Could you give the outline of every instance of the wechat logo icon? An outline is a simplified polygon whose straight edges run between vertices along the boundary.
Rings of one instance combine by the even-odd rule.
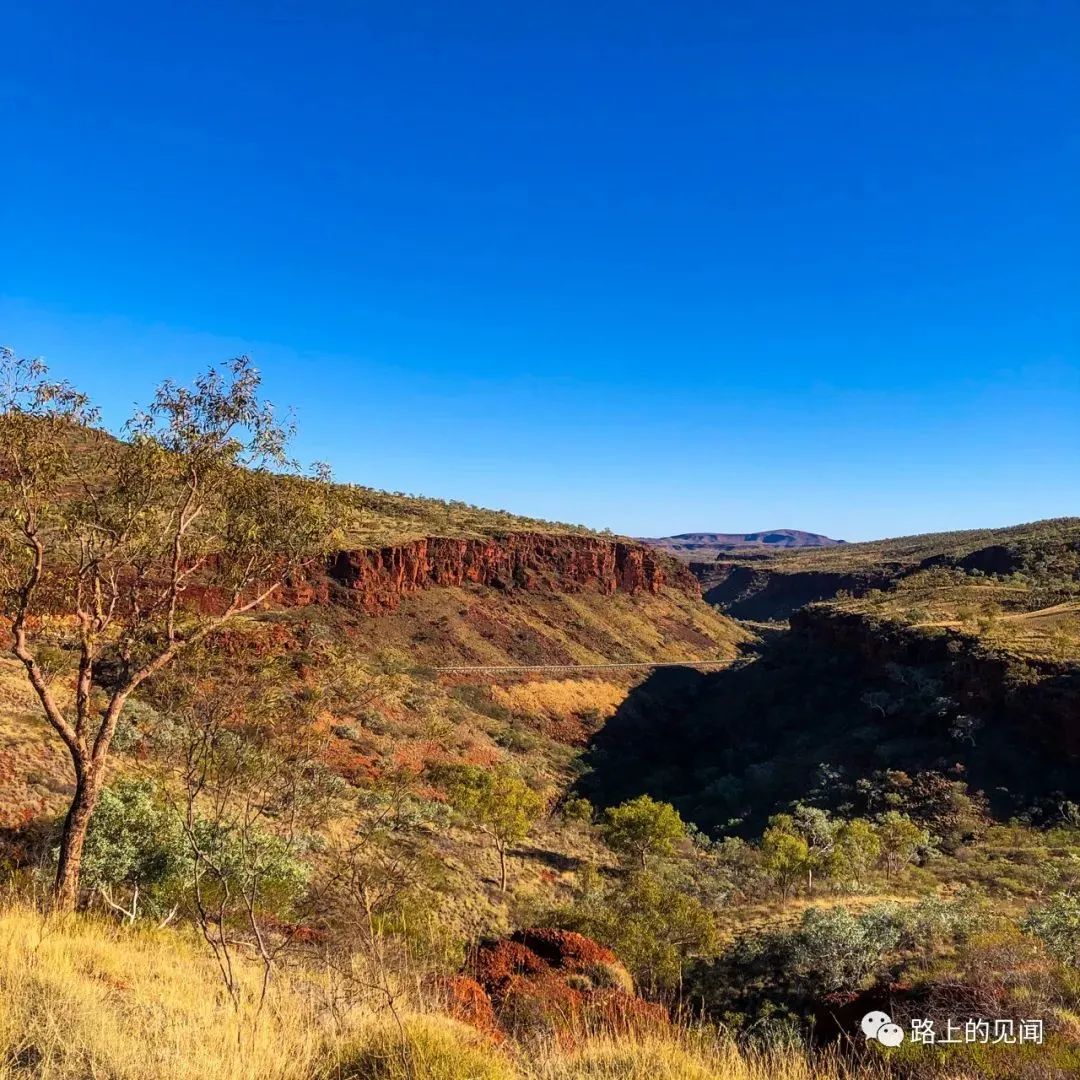
[[[866,1014],[861,1021],[861,1029],[866,1037],[867,1041],[875,1040],[887,1047],[897,1047],[902,1043],[905,1037],[904,1031],[899,1025],[894,1023],[889,1015],[880,1011],[873,1011]]]

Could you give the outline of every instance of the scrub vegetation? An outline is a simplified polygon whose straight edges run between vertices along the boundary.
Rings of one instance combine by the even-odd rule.
[[[335,546],[437,536],[497,537],[524,521],[467,509],[438,523],[439,503],[334,488],[323,475],[283,475],[286,435],[262,409],[257,376],[242,363],[186,389],[167,386],[129,442],[96,433],[90,413],[49,412],[68,398],[35,365],[2,414],[4,632],[11,651],[0,664],[0,1078],[160,1077],[364,1080],[924,1077],[1050,1080],[1075,1074],[1080,1058],[1080,802],[1076,601],[1080,584],[1076,522],[767,555],[770,566],[831,560],[875,574],[877,585],[799,606],[786,626],[742,625],[680,586],[621,590],[560,578],[423,588],[374,613],[337,602],[332,591],[296,600]],[[1044,1043],[887,1047],[863,1039],[858,1019],[873,1009],[911,1020],[1041,1020]],[[51,556],[37,575],[35,536]],[[73,806],[81,833],[72,874]]]

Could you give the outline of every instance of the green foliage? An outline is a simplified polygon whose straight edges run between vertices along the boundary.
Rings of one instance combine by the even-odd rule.
[[[433,844],[433,834],[449,825],[449,813],[444,805],[415,798],[402,783],[362,791],[357,797],[355,822],[349,832],[320,854],[318,878],[312,896],[315,922],[344,953],[364,952],[375,961],[385,954],[389,938],[408,942],[412,962],[445,959],[448,929],[433,919],[439,894],[445,889],[445,866]]]
[[[229,899],[242,896],[252,901],[258,910],[283,915],[289,914],[308,883],[311,870],[287,840],[261,828],[242,828],[217,820],[197,818],[190,835],[190,841],[198,853],[193,872],[202,905],[209,909],[218,908]]]
[[[612,949],[627,966],[639,987],[652,994],[672,991],[680,985],[686,966],[694,960],[711,957],[716,951],[718,940],[715,919],[699,900],[668,878],[649,872],[636,871],[607,882],[593,870],[583,875],[581,885],[572,905],[555,913],[554,920],[557,925],[583,933]]]
[[[147,702],[130,698],[125,704],[119,718],[112,745],[115,750],[126,753],[148,747],[160,753],[167,753],[179,735],[171,717],[164,715]]]
[[[975,927],[984,922],[983,913],[965,902],[947,903],[934,898],[912,905],[881,903],[857,913],[842,907],[808,909],[795,926],[742,934],[712,962],[694,965],[688,976],[688,990],[702,1001],[708,1013],[735,1023],[765,1018],[778,1010],[804,1012],[828,993],[856,991],[901,971],[908,962],[923,971],[933,957],[968,940]]]
[[[493,737],[494,742],[501,747],[514,753],[524,754],[535,750],[540,741],[536,733],[517,723],[512,722],[497,732]]]
[[[778,814],[769,819],[769,825],[763,835],[762,848],[764,865],[785,897],[800,875],[805,875],[808,891],[812,892],[815,873],[824,873],[836,866],[835,853],[837,825],[824,810],[819,807],[797,804],[792,814]]]
[[[801,879],[805,879],[807,891],[812,893],[815,875],[829,880],[834,887],[861,888],[878,865],[883,865],[889,877],[894,877],[915,858],[931,849],[929,832],[896,811],[886,811],[876,824],[862,817],[836,821],[820,808],[797,805],[793,813],[773,815],[763,835],[760,846],[762,869],[785,899]]]
[[[174,902],[185,884],[189,866],[187,843],[176,812],[161,801],[151,784],[145,781],[121,780],[103,790],[87,836],[83,857],[83,881],[88,888],[98,892],[114,905],[124,895],[125,907],[132,919],[137,916],[141,904],[146,913],[151,914]]]
[[[1023,924],[1023,928],[1039,937],[1054,956],[1062,962],[1080,968],[1080,895],[1062,892],[1056,894],[1044,905],[1030,911]]]
[[[986,800],[982,795],[969,793],[963,780],[952,780],[935,770],[924,770],[912,775],[900,770],[883,770],[861,780],[856,785],[859,796],[870,811],[880,808],[897,811],[927,827],[935,841],[945,850],[952,852],[985,834],[988,815]],[[971,720],[963,716],[960,720]]]
[[[145,410],[135,411],[120,440],[100,429],[98,414],[85,396],[67,384],[50,381],[43,364],[0,349],[0,622],[37,698],[41,717],[60,737],[80,778],[62,834],[54,893],[60,906],[71,908],[78,898],[81,850],[103,780],[120,715],[130,696],[236,617],[261,605],[289,578],[338,544],[336,492],[322,469],[304,477],[285,453],[292,431],[260,396],[260,376],[246,356],[209,369],[186,388],[166,380]],[[58,644],[72,655],[63,679],[46,677],[37,655],[43,645],[51,653]],[[212,604],[184,604],[184,593],[196,582]]]
[[[786,899],[792,889],[805,873],[809,859],[809,848],[805,839],[797,835],[783,824],[768,826],[763,835],[761,843],[762,868]]]
[[[591,824],[594,818],[595,812],[593,805],[587,798],[573,796],[565,800],[561,808],[561,815],[566,822],[575,822],[581,824]]]
[[[461,815],[507,843],[519,842],[527,835],[542,809],[543,799],[519,777],[507,768],[486,768],[475,766],[462,766],[446,773],[448,795],[453,806]]]
[[[808,892],[812,892],[815,873],[825,873],[829,866],[834,852],[837,826],[826,811],[819,807],[797,803],[790,818],[790,827],[806,842],[807,848],[806,870]],[[781,815],[773,819],[776,823],[787,816]]]
[[[962,896],[955,900],[949,901],[931,895],[898,910],[897,915],[902,931],[901,948],[929,956],[945,947],[964,942],[986,925],[988,914],[985,904],[976,896]]]
[[[149,916],[197,900],[205,907],[219,909],[228,897],[252,897],[258,910],[285,915],[306,889],[310,870],[292,844],[267,830],[196,816],[188,832],[176,808],[167,804],[150,781],[122,779],[103,790],[86,839],[82,869],[84,886],[98,893],[108,905],[133,920],[141,914]]]
[[[678,843],[687,837],[686,826],[679,814],[670,804],[659,802],[647,795],[642,795],[606,811],[601,824],[601,833],[605,843],[620,856],[638,863],[644,871],[651,860],[658,860],[670,857],[676,850]]]
[[[881,840],[872,823],[862,818],[842,822],[836,830],[835,845],[830,855],[828,867],[829,876],[835,880],[856,887],[861,887],[878,862],[881,852]]]
[[[483,768],[475,766],[457,765],[444,767],[439,776],[446,790],[449,800],[464,824],[491,837],[496,846],[500,861],[500,888],[505,891],[507,883],[506,855],[508,846],[525,839],[545,806],[542,797],[514,772],[506,767]]]
[[[791,975],[805,986],[821,993],[859,988],[868,978],[881,970],[884,958],[901,943],[901,930],[898,909],[892,906],[881,906],[857,916],[841,907],[826,910],[813,908],[805,912],[799,926],[794,932],[778,936],[775,942]]]
[[[898,811],[888,811],[879,817],[878,833],[882,860],[888,877],[892,879],[919,855],[927,853],[930,849],[930,839],[929,832]]]

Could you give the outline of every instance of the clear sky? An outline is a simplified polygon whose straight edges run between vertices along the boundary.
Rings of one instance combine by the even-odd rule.
[[[0,122],[6,154],[0,182],[0,338],[92,391],[115,422],[163,376],[187,377],[209,362],[248,350],[264,372],[271,398],[297,409],[302,456],[330,461],[338,478],[644,534],[796,527],[853,539],[1080,514],[1080,7],[1073,1],[850,3],[595,0],[374,2],[59,3],[0,3]]]

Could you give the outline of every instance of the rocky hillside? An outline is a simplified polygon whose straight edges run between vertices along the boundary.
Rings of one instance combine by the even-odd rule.
[[[985,793],[1000,815],[1053,816],[1065,802],[1080,800],[1078,716],[1080,712],[1080,520],[1061,519],[997,531],[950,534],[727,563],[707,595],[739,614],[788,619],[790,629],[772,634],[753,665],[714,673],[660,672],[636,689],[594,741],[596,766],[585,785],[599,801],[616,801],[641,791],[669,800],[707,829],[759,828],[766,815],[809,793],[825,802],[857,798],[857,785],[879,770],[950,775]]]
[[[482,537],[431,536],[382,546],[343,549],[281,591],[265,609],[236,624],[222,648],[269,659],[295,658],[295,672],[281,676],[299,683],[320,679],[327,655],[347,659],[363,689],[355,713],[328,713],[318,721],[328,762],[346,781],[369,783],[403,767],[420,772],[438,762],[517,760],[531,775],[564,786],[572,747],[582,745],[654,663],[736,658],[753,636],[700,599],[699,583],[682,564],[663,553],[629,541],[556,529],[547,533],[525,531]],[[59,812],[71,790],[69,767],[57,739],[42,725],[18,665],[0,664],[0,829]],[[194,585],[188,591],[189,602],[215,603]]]
[[[756,620],[784,619],[804,605],[846,593],[858,597],[875,590],[888,589],[908,577],[936,567],[953,568],[970,575],[1023,575],[1033,580],[1045,582],[1074,580],[1080,560],[1080,518],[1061,518],[996,530],[977,530],[932,534],[815,549],[762,552],[733,552],[710,559],[695,559],[688,564],[701,583],[706,601],[737,617]]]

